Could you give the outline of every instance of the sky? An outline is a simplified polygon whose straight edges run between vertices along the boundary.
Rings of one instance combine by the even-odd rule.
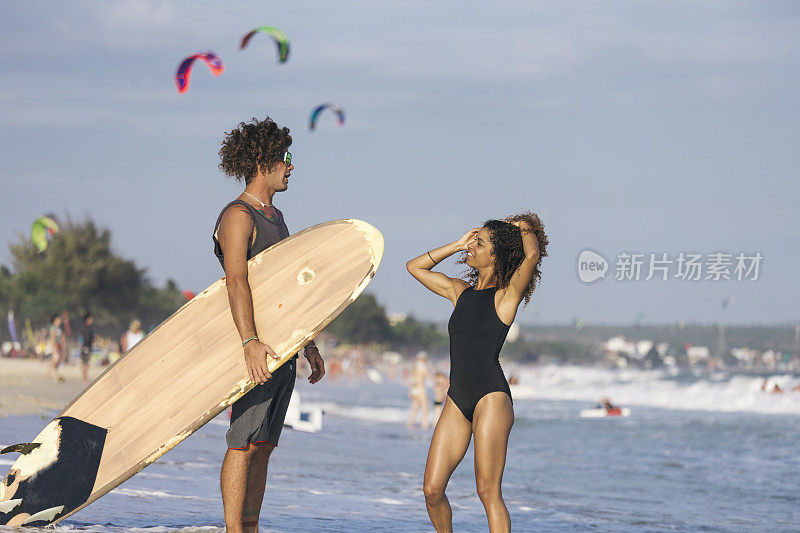
[[[333,218],[360,218],[382,231],[386,246],[382,265],[368,289],[390,313],[410,313],[422,319],[446,321],[453,305],[423,288],[406,271],[404,261],[454,240],[485,221],[530,209],[541,217],[550,242],[533,299],[516,317],[522,324],[563,323],[579,317],[587,324],[630,324],[642,313],[641,323],[712,322],[773,324],[800,323],[799,145],[800,7],[796,2],[728,1],[539,1],[413,1],[170,2],[127,0],[115,2],[5,2],[0,32],[3,73],[0,88],[0,263],[11,263],[6,244],[29,232],[33,219],[45,213],[91,219],[112,231],[115,251],[143,267],[156,285],[170,279],[197,293],[223,275],[212,250],[211,232],[219,212],[243,187],[218,171],[218,150],[224,135],[242,121],[268,116],[291,129],[294,170],[288,191],[275,196],[291,233]],[[615,280],[618,254],[654,254],[674,259],[681,253],[762,255],[757,279],[719,280],[651,279]],[[214,79],[203,65],[195,66],[188,94],[178,95],[172,77],[182,58],[207,48],[222,56],[226,72]],[[279,66],[274,45],[263,34],[241,52],[237,46],[243,33],[263,24],[280,27],[292,42],[289,62]],[[610,264],[606,278],[587,284],[578,277],[578,255],[586,249],[599,253]],[[326,115],[316,131],[308,132],[307,118],[314,105],[329,101],[342,103],[348,119],[342,128]],[[463,271],[452,258],[440,267],[451,276]],[[723,310],[721,302],[730,296],[737,302]]]

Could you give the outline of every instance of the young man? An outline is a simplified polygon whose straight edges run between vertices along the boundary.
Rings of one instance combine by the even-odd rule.
[[[258,531],[258,521],[265,488],[269,458],[278,441],[295,381],[295,357],[270,374],[267,367],[268,357],[279,358],[273,349],[259,340],[255,325],[252,298],[247,276],[247,260],[289,235],[282,213],[272,203],[274,193],[287,190],[290,173],[294,169],[288,149],[292,142],[288,128],[280,128],[268,117],[262,121],[243,123],[227,134],[219,153],[221,160],[219,168],[228,175],[246,183],[244,192],[224,208],[217,220],[213,236],[214,252],[224,269],[231,312],[243,344],[243,354],[250,378],[257,386],[233,404],[230,428],[226,436],[228,448],[221,470],[221,488],[227,532]],[[303,349],[312,371],[308,379],[312,383],[318,382],[325,373],[323,359],[312,341]]]

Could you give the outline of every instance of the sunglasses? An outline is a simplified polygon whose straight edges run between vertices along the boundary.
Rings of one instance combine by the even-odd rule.
[[[288,151],[286,151],[283,158],[283,162],[285,163],[287,167],[291,165],[292,159],[292,154]]]

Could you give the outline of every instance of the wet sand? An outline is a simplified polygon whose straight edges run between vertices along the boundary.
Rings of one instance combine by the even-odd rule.
[[[64,381],[58,383],[51,377],[47,377],[50,363],[33,360],[0,357],[0,417],[11,415],[36,414],[46,411],[60,411],[86,387],[81,376],[81,366],[79,362],[61,366],[61,371]],[[92,380],[100,374],[104,368],[97,366],[89,366],[89,379]]]

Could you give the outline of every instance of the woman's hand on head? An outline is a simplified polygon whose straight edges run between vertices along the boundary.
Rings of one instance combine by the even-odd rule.
[[[518,228],[522,231],[526,232],[531,230],[531,226],[530,225],[526,220],[522,219],[517,219],[519,220],[512,220],[508,222],[510,223]]]
[[[460,250],[466,250],[468,244],[476,238],[479,228],[474,228],[468,232],[457,241],[456,242]]]

